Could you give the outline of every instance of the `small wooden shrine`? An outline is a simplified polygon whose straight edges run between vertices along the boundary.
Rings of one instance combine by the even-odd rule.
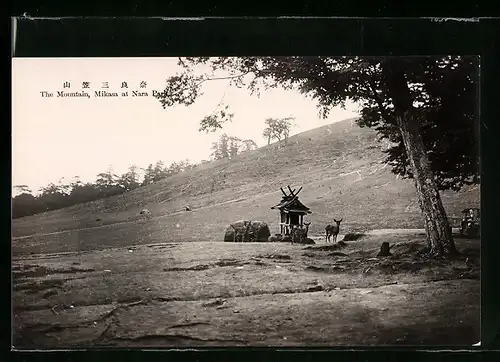
[[[302,187],[296,192],[289,187],[291,186],[287,186],[290,193],[288,195],[281,187],[280,189],[283,194],[281,202],[277,205],[270,208],[273,209],[278,209],[280,213],[280,231],[281,235],[290,235],[293,226],[298,226],[303,227],[304,215],[311,213],[310,209],[300,202],[297,196],[302,189]]]

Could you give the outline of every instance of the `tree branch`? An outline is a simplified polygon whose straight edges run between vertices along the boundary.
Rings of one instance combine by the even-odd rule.
[[[369,79],[367,82],[373,96],[372,99],[375,100],[382,115],[386,120],[392,123],[394,123],[394,118],[390,116],[383,104],[382,100],[381,100],[376,91],[376,87],[373,81],[374,80]]]
[[[207,81],[219,80],[223,80],[239,78],[254,72],[255,71],[250,71],[237,75],[230,76],[224,77],[207,78],[198,83],[196,86],[198,86]]]

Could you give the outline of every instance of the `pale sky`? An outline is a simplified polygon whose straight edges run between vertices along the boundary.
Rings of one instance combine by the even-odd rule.
[[[158,100],[150,95],[152,90],[163,90],[166,79],[181,70],[177,65],[177,58],[12,58],[12,65],[12,185],[27,184],[34,192],[52,182],[56,183],[63,177],[70,179],[77,174],[82,181],[95,181],[97,173],[106,171],[111,165],[117,174],[125,173],[129,166],[145,167],[160,160],[168,166],[171,162],[187,159],[196,162],[209,158],[211,145],[223,133],[245,139],[251,138],[260,146],[267,143],[261,136],[265,119],[292,116],[296,119],[292,134],[298,133],[358,115],[356,105],[350,104],[344,109],[333,109],[327,119],[321,119],[315,102],[294,91],[273,90],[261,92],[260,98],[250,95],[247,90],[230,87],[227,80],[218,80],[205,83],[202,90],[204,94],[191,106],[175,106],[164,110]],[[225,125],[224,130],[213,133],[199,132],[199,121],[212,112],[221,101],[230,106],[229,112],[234,113],[233,121]],[[128,82],[129,92],[133,89],[149,92],[149,97],[105,98],[94,97],[94,91],[102,90],[102,82],[110,83],[107,91],[121,93],[122,81]],[[73,92],[82,90],[82,82],[90,82],[90,98],[57,98],[57,91]],[[50,98],[40,96],[42,91],[53,92],[54,96]],[[148,82],[145,89],[138,88],[141,81]],[[72,88],[62,88],[65,81],[70,82]]]

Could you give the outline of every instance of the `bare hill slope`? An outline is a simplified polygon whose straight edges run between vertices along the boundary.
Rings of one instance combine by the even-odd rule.
[[[280,187],[288,185],[294,188],[303,187],[299,199],[312,210],[310,234],[323,234],[325,225],[335,218],[343,218],[342,231],[349,231],[382,228],[423,228],[422,219],[412,181],[397,179],[382,162],[384,156],[381,151],[384,147],[373,130],[359,127],[350,119],[301,133],[290,138],[287,147],[267,146],[239,156],[235,160],[209,163],[131,192],[89,203],[13,220],[12,236],[19,239],[12,244],[14,252],[34,251],[38,252],[83,250],[152,242],[221,240],[228,224],[241,219],[266,221],[269,225],[272,233],[277,232],[278,214],[270,207],[281,201]],[[471,187],[459,193],[443,192],[443,201],[450,217],[458,217],[463,207],[479,205],[479,187]],[[145,217],[138,213],[145,207],[152,213]],[[193,211],[184,211],[184,205],[189,205]]]

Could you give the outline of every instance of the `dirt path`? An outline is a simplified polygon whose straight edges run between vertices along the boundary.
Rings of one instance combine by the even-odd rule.
[[[411,256],[410,252],[424,243],[421,236],[403,237],[396,235],[382,237],[394,245],[393,257],[383,259],[375,257],[382,238],[370,236],[342,247],[320,245],[312,247],[274,243],[245,244],[225,243],[193,243],[161,244],[57,255],[36,255],[14,258],[14,345],[19,348],[57,348],[99,345],[135,347],[230,346],[275,346],[415,344],[475,344],[479,339],[479,253],[471,250],[471,245],[458,245],[466,252],[460,260],[431,262]]]

